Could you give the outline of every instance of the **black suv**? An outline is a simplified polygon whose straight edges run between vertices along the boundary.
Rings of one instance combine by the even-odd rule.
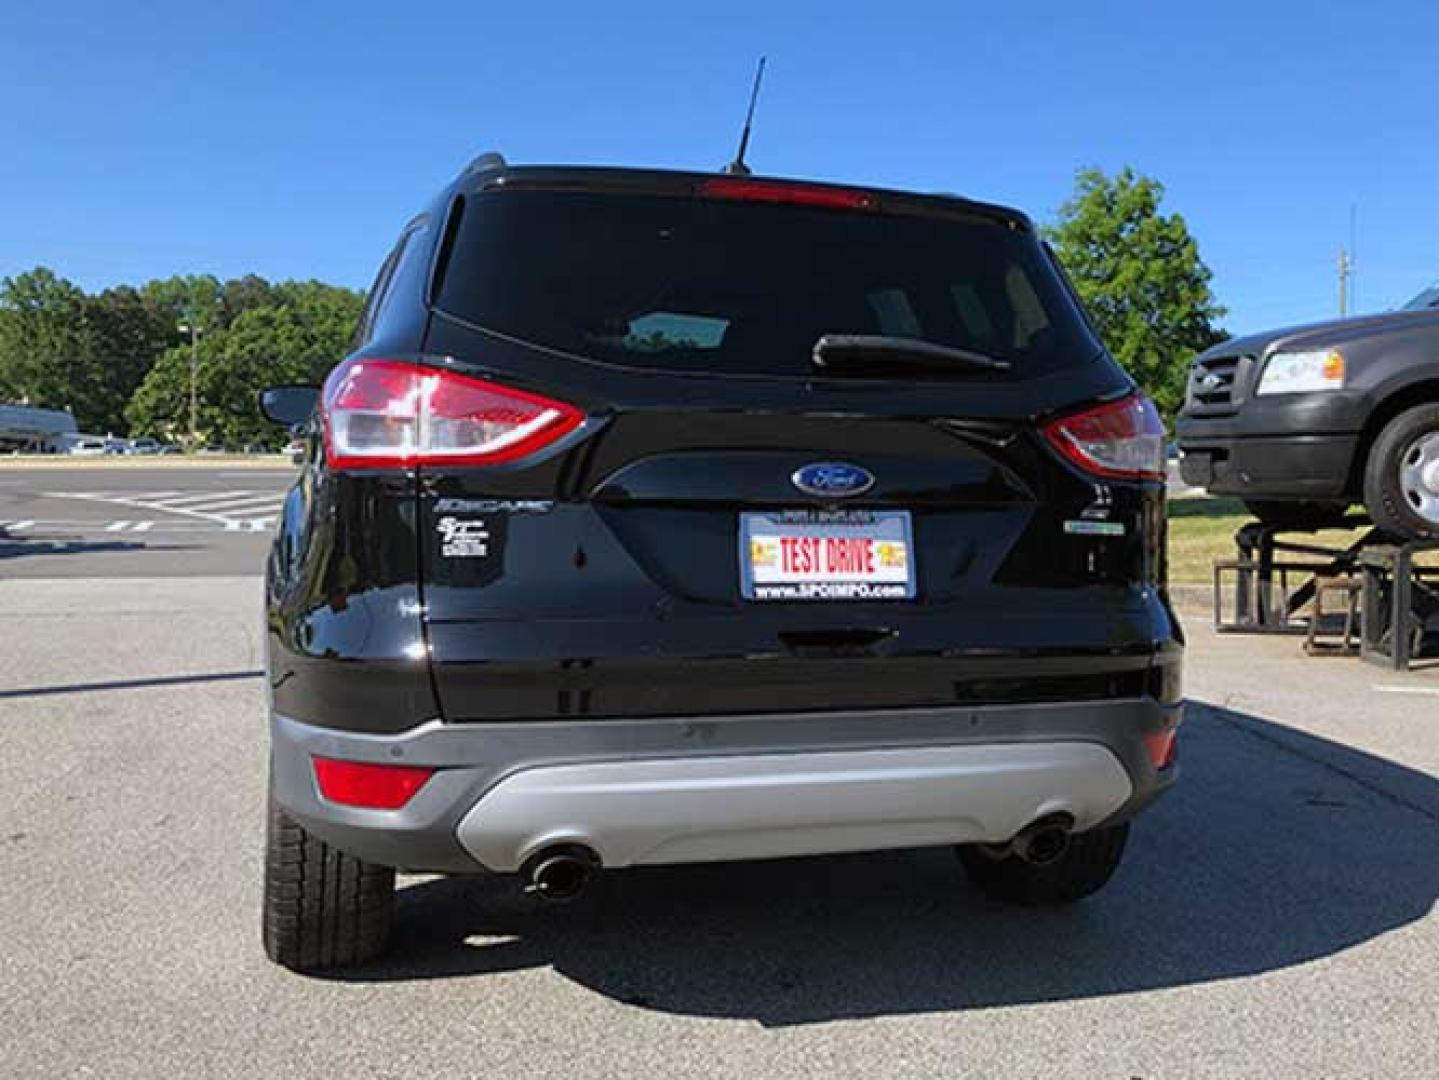
[[[1339,520],[1351,503],[1362,502],[1375,523],[1400,538],[1439,539],[1439,288],[1425,290],[1399,311],[1287,328],[1228,340],[1198,357],[1192,369],[1186,404],[1177,424],[1183,479],[1216,494],[1241,496],[1258,519],[1273,524],[1312,529]]]
[[[275,388],[261,402],[271,420],[301,424],[307,458],[285,505],[267,572],[272,758],[263,930],[269,956],[300,970],[359,962],[380,951],[389,928],[396,871],[515,874],[540,897],[573,897],[596,869],[955,844],[971,879],[989,895],[1024,903],[1070,902],[1101,887],[1120,861],[1130,818],[1172,781],[1183,643],[1164,591],[1163,429],[1152,405],[1104,351],[1052,256],[1022,213],[962,199],[728,175],[511,165],[484,156],[406,227],[376,280],[354,350],[317,389]]]

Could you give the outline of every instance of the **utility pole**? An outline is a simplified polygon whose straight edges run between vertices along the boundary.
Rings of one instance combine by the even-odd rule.
[[[1339,313],[1342,318],[1348,315],[1349,299],[1349,284],[1353,269],[1348,250],[1341,247],[1338,259]]]
[[[179,329],[182,333],[188,332],[191,339],[191,352],[189,370],[189,433],[192,452],[198,441],[198,341],[199,334],[198,320],[192,318],[186,323],[180,324]]]
[[[1348,272],[1348,285],[1347,289],[1348,307],[1356,312],[1359,306],[1357,284],[1357,203],[1351,203],[1349,219]]]
[[[1347,248],[1341,247],[1338,259],[1339,313],[1341,317],[1347,316],[1352,308],[1357,307],[1357,291],[1355,267],[1357,244],[1357,204],[1351,203],[1349,217],[1349,243]]]

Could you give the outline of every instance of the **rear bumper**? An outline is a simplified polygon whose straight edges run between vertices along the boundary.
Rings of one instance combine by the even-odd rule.
[[[412,870],[441,872],[512,871],[538,849],[554,843],[581,842],[598,852],[605,866],[759,858],[969,842],[1004,842],[1036,818],[1058,812],[1071,814],[1080,830],[1125,819],[1152,801],[1175,779],[1176,767],[1156,772],[1144,749],[1143,735],[1176,725],[1181,710],[1146,698],[1114,701],[978,708],[544,723],[426,724],[396,737],[343,733],[276,715],[272,720],[272,792],[282,807],[313,834],[366,861]],[[431,766],[439,770],[401,811],[375,811],[341,806],[320,798],[311,756]]]
[[[720,861],[969,842],[1003,843],[1039,817],[1067,813],[1081,831],[1112,815],[1132,794],[1132,783],[1113,753],[1093,743],[1043,743],[687,758],[535,767],[508,777],[485,794],[459,824],[459,841],[483,866],[496,871],[516,871],[528,858],[555,844],[580,844],[595,851],[604,866]]]

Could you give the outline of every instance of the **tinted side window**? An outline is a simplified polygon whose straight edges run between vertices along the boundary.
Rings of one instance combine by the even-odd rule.
[[[373,328],[377,310],[386,292],[402,247],[407,239],[407,232],[386,257],[379,270],[369,292],[356,334],[354,345],[357,347],[369,341],[373,335]]]
[[[425,242],[429,235],[427,224],[421,221],[408,229],[397,246],[392,271],[383,293],[378,300],[373,320],[371,337],[385,337],[398,328],[392,325],[398,320],[413,317],[415,307],[423,304],[423,292],[427,285],[429,244]]]

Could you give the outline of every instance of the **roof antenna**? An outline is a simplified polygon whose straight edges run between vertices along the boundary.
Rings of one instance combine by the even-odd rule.
[[[732,175],[749,176],[751,172],[744,159],[747,151],[753,117],[767,58],[761,55],[752,87],[747,114],[737,154],[734,160],[725,167],[723,172]]]

